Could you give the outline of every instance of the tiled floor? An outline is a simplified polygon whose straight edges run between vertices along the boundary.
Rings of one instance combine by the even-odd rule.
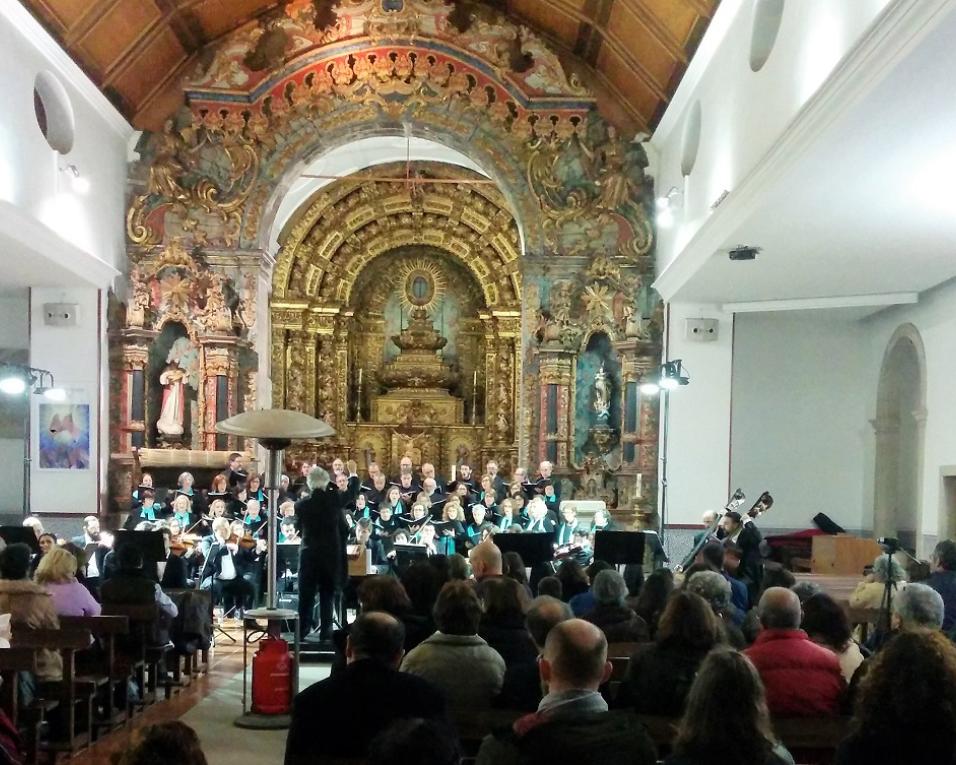
[[[211,655],[209,672],[169,701],[155,704],[134,720],[133,726],[109,734],[87,751],[70,761],[70,765],[107,765],[113,753],[123,751],[129,744],[133,728],[174,719],[181,719],[195,729],[200,737],[210,765],[282,765],[286,731],[253,731],[235,727],[232,722],[242,713],[242,647],[227,642],[215,648]],[[300,672],[300,689],[328,676],[328,667],[321,665],[304,665]]]

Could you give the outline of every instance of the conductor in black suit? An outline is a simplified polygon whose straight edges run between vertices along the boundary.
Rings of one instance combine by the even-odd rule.
[[[320,610],[320,640],[331,640],[335,592],[341,589],[345,581],[347,570],[346,546],[349,530],[345,515],[345,506],[354,500],[359,488],[359,481],[355,471],[354,463],[349,461],[350,474],[344,482],[341,475],[336,476],[339,486],[332,482],[327,471],[319,466],[312,468],[307,480],[310,496],[296,502],[295,510],[301,538],[299,572],[299,613],[302,636],[308,635],[313,625],[312,614],[316,595],[318,591]]]
[[[350,628],[346,646],[347,666],[332,676],[311,686],[296,696],[285,751],[285,765],[297,765],[316,762],[320,750],[323,758],[362,760],[368,755],[368,742],[397,719],[412,717],[445,721],[445,702],[440,691],[422,678],[397,671],[404,654],[404,625],[392,616],[383,612],[370,611],[360,615]],[[356,713],[373,705],[374,713]]]

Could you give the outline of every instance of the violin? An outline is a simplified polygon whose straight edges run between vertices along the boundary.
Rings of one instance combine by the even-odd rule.
[[[250,530],[245,530],[241,537],[233,533],[227,540],[227,543],[234,543],[239,549],[250,550],[255,549],[257,545],[257,541]]]

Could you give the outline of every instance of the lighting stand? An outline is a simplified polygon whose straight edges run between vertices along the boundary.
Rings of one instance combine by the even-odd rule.
[[[669,403],[670,391],[666,388],[661,388],[661,432],[660,467],[660,490],[661,494],[659,518],[660,524],[659,537],[661,546],[666,555],[666,522],[668,482],[667,471],[667,457],[669,422]]]

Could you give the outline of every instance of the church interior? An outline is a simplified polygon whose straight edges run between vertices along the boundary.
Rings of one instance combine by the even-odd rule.
[[[233,614],[281,607],[309,626],[286,592],[281,542],[314,532],[281,524],[286,497],[292,519],[313,511],[315,470],[349,478],[348,545],[363,545],[359,492],[374,542],[395,561],[376,503],[411,470],[404,508],[430,501],[439,536],[456,523],[447,555],[470,558],[473,578],[506,496],[527,530],[544,531],[531,506],[545,510],[556,550],[578,542],[562,536],[569,506],[588,552],[602,531],[641,532],[643,582],[663,566],[681,577],[717,539],[721,515],[734,514],[745,530],[761,533],[752,579],[780,572],[832,595],[854,627],[889,627],[891,596],[860,616],[850,593],[881,556],[941,571],[956,528],[956,411],[947,394],[956,366],[956,105],[947,84],[956,68],[956,0],[4,0],[0,16],[0,425],[0,536],[9,549],[33,518],[58,546],[72,539],[91,556],[81,570],[106,586],[98,536],[160,532],[159,515],[178,525],[189,558],[216,544],[216,497],[250,529],[248,502],[258,496],[251,551],[262,557],[253,598]],[[208,644],[160,700],[116,726],[94,726],[96,692],[82,746],[70,713],[68,744],[25,746],[23,763],[59,753],[82,765],[120,756],[151,724],[179,719],[196,730],[209,763],[366,762],[363,757],[290,760],[285,729],[249,730],[232,723],[243,712],[255,617],[230,620],[212,581]],[[325,425],[269,451],[268,434],[220,425],[261,410],[290,410]],[[777,734],[795,758],[765,752],[759,762],[856,762],[832,741],[815,748],[783,724]],[[333,650],[306,659],[295,642],[293,690],[326,680]],[[689,733],[660,733],[647,724],[662,762],[705,762],[677,754]],[[203,560],[188,575],[197,593],[173,597],[181,614],[194,607],[207,570]],[[741,612],[763,619],[761,581],[746,581],[750,596]],[[458,486],[468,499],[457,520],[441,508]],[[24,741],[47,730],[9,712]],[[956,588],[940,595],[956,628]],[[834,734],[841,741],[855,709],[845,706]],[[528,762],[477,751],[477,762]]]

